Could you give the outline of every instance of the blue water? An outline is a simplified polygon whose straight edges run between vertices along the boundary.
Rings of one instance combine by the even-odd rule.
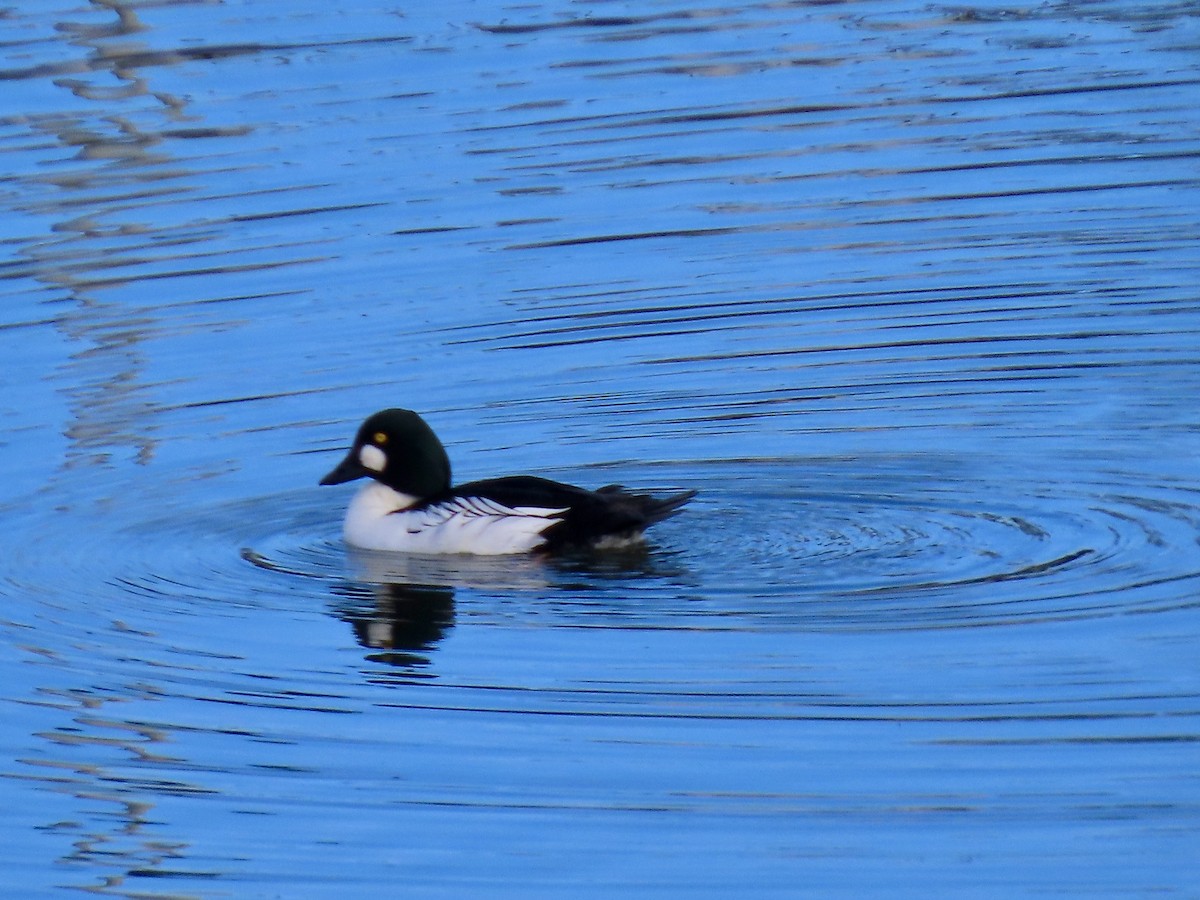
[[[335,896],[384,890],[420,897],[1195,896],[1200,889],[1200,467],[1200,16],[1191,4],[740,4],[346,4],[46,2],[0,14],[0,446],[6,474],[0,493],[0,867],[13,897],[93,892],[122,897]],[[339,538],[348,489],[316,487],[368,413],[393,404],[420,410],[447,443],[458,480],[529,471],[583,484],[701,492],[684,515],[657,526],[647,553],[549,562],[350,554]]]

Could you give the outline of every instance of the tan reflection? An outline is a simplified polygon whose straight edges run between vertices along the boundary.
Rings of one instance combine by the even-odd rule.
[[[156,310],[121,295],[127,276],[165,243],[137,213],[148,204],[186,192],[191,171],[176,164],[163,148],[167,133],[186,117],[186,100],[154,89],[137,67],[133,36],[146,30],[133,6],[109,0],[92,0],[92,7],[111,12],[111,21],[99,26],[62,22],[54,23],[69,62],[8,74],[13,82],[50,84],[78,99],[61,104],[66,111],[30,111],[21,119],[32,135],[51,145],[36,169],[17,177],[13,212],[26,216],[31,233],[18,249],[26,274],[47,287],[40,299],[71,351],[48,380],[57,384],[69,407],[64,475],[76,468],[103,465],[119,454],[143,464],[154,456],[153,400],[146,377],[145,343],[165,329]],[[72,848],[58,859],[74,889],[98,893],[118,892],[132,875],[152,871],[183,855],[186,843],[162,839],[163,824],[153,816],[156,796],[211,793],[207,787],[179,779],[182,761],[166,752],[170,736],[158,728],[121,719],[118,706],[129,699],[154,700],[154,690],[127,686],[124,696],[89,687],[54,692],[45,702],[63,712],[65,725],[35,734],[43,751],[22,763],[42,773],[36,780],[45,788],[74,798],[69,818],[42,827],[70,838]],[[9,18],[27,16],[30,34],[44,26],[35,3],[9,10]],[[79,110],[79,99],[93,108]]]
[[[168,123],[184,117],[185,100],[150,88],[145,78],[124,62],[143,43],[124,40],[146,30],[135,9],[114,0],[93,0],[93,6],[109,11],[113,20],[100,26],[63,22],[56,25],[71,45],[89,52],[70,77],[58,77],[53,83],[77,97],[98,104],[99,114],[76,113],[30,116],[30,126],[63,147],[75,150],[71,171],[38,176],[38,181],[57,190],[28,211],[55,219],[51,237],[28,244],[25,254],[37,279],[60,290],[69,303],[57,323],[71,346],[82,347],[64,362],[59,371],[72,415],[65,431],[70,444],[65,468],[106,463],[114,452],[131,451],[133,460],[144,463],[153,457],[156,442],[148,420],[152,406],[144,381],[145,362],[140,346],[162,328],[154,316],[115,300],[101,299],[107,290],[123,283],[111,275],[141,262],[138,252],[151,225],[130,218],[140,202],[182,191],[181,179],[187,172],[163,170],[171,157],[155,150],[164,138],[120,110],[130,100],[152,97]]]
[[[70,726],[36,734],[64,755],[22,760],[24,764],[56,773],[40,779],[57,791],[71,794],[85,811],[75,819],[45,825],[48,831],[72,836],[72,850],[59,859],[61,863],[82,865],[95,883],[71,885],[78,890],[103,894],[121,886],[132,874],[159,869],[164,863],[183,858],[187,843],[163,840],[153,835],[161,827],[152,814],[156,805],[145,798],[151,793],[127,767],[147,764],[180,763],[181,759],[162,752],[170,737],[160,729],[98,714],[103,708],[126,699],[81,689],[68,691],[46,691],[47,704],[73,713]],[[153,776],[154,791],[176,794],[207,794],[213,791],[190,783]],[[96,761],[100,756],[96,749],[125,757],[110,764]],[[80,748],[90,749],[86,763],[73,758],[71,753]],[[99,803],[103,812],[94,810]]]

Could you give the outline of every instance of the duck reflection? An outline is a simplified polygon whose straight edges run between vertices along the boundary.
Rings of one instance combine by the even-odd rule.
[[[333,612],[351,625],[358,643],[368,651],[366,659],[407,669],[406,677],[430,666],[436,649],[455,627],[456,605],[463,596],[477,603],[484,598],[526,593],[531,597],[562,593],[576,598],[605,593],[615,584],[628,586],[635,579],[687,579],[687,574],[670,553],[643,547],[620,552],[586,552],[546,559],[535,556],[416,555],[369,551],[346,547],[349,579],[336,582]],[[591,611],[596,606],[584,604]]]
[[[350,624],[359,644],[368,650],[367,659],[401,667],[423,667],[429,665],[431,652],[454,626],[454,591],[451,587],[420,584],[365,584],[349,583],[334,589],[341,596],[335,607],[337,615]]]
[[[368,660],[411,669],[429,666],[433,652],[454,626],[456,589],[521,590],[544,588],[550,584],[549,572],[541,561],[534,558],[506,557],[427,556],[379,553],[348,548],[347,555],[352,580],[335,586],[335,613],[351,625],[359,644],[368,650]]]

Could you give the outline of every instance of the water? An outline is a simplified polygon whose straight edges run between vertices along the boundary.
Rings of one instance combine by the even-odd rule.
[[[13,895],[324,896],[398,887],[415,896],[1194,896],[1200,887],[1198,592],[1200,588],[1200,304],[1199,19],[1191,4],[599,4],[388,4],[34,3],[1,17],[3,451],[1,861]],[[347,490],[316,487],[367,412],[394,404],[420,409],[447,442],[459,480],[531,471],[585,484],[702,491],[685,515],[658,526],[647,554],[558,561],[395,558],[347,553],[338,536]]]

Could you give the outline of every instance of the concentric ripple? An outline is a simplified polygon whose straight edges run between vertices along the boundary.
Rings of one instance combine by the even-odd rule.
[[[99,532],[74,556],[80,590],[91,587],[89,604],[104,604],[93,588],[98,560],[117,559],[106,579],[114,608],[136,597],[143,610],[163,615],[224,615],[240,609],[337,610],[374,595],[377,588],[456,591],[475,621],[523,620],[544,626],[760,629],[902,629],[992,625],[1170,609],[1190,604],[1200,571],[1192,553],[1200,526],[1200,503],[1191,489],[1115,472],[1111,482],[1071,482],[1049,475],[1034,479],[997,460],[865,456],[853,458],[659,463],[651,468],[571,472],[582,484],[619,478],[629,484],[698,487],[701,495],[680,517],[655,527],[644,553],[577,557],[545,563],[524,557],[488,559],[349,553],[339,537],[342,496],[312,489],[260,497],[129,525],[111,537]],[[122,553],[101,545],[106,538],[122,542]]]
[[[720,562],[732,562],[726,587],[708,586],[716,598],[727,592],[749,596],[747,618],[817,627],[895,628],[991,625],[1171,608],[1191,602],[1190,585],[1200,574],[1189,552],[1199,530],[1200,510],[1190,489],[1141,482],[1129,473],[1114,475],[1114,483],[1072,482],[1045,472],[1035,479],[996,460],[989,462],[919,457],[896,460],[851,459],[830,461],[762,463],[728,473],[740,496],[749,487],[752,499],[740,526],[730,522],[726,510],[707,507],[702,526],[720,546]],[[821,493],[788,488],[788,484],[822,484]],[[1144,494],[1117,494],[1118,485],[1144,490]],[[706,570],[715,581],[719,570]]]

